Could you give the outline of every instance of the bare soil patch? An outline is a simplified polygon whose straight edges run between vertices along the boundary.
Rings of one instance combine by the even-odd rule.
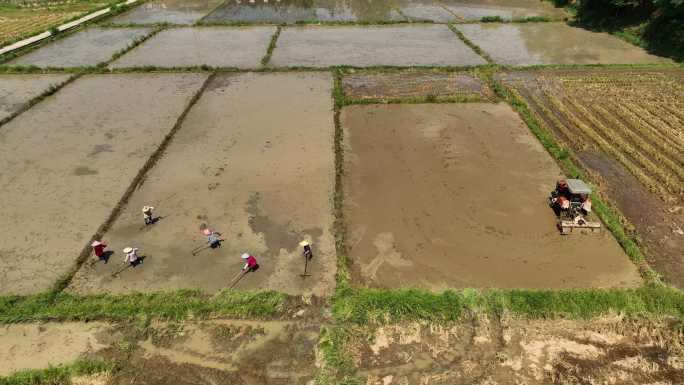
[[[209,85],[202,97],[190,112],[162,158],[146,177],[144,184],[133,194],[125,210],[103,239],[114,252],[111,262],[85,263],[69,289],[81,293],[125,292],[183,288],[199,288],[213,293],[228,286],[245,263],[239,256],[244,252],[254,254],[261,269],[245,276],[236,287],[240,289],[272,289],[291,294],[327,295],[333,290],[336,262],[333,234],[332,193],[334,181],[333,128],[331,92],[332,80],[328,73],[257,74],[219,75]],[[144,263],[113,276],[122,266],[122,249],[128,246],[139,247]],[[224,240],[221,248],[204,250],[192,256],[192,250],[207,245],[206,237],[200,231],[206,227],[219,232]],[[305,238],[312,240],[314,257],[308,266],[310,277],[302,278],[304,260],[299,242]],[[163,217],[155,224],[145,228],[141,210],[144,205],[154,205],[156,215]]]
[[[485,60],[460,41],[448,27],[443,25],[416,25],[412,26],[377,26],[373,27],[345,26],[324,27],[314,26],[285,28],[281,34],[271,60],[274,67],[293,66],[327,67],[337,65],[346,65],[363,67],[378,65],[413,66],[460,66],[486,64]]]
[[[456,73],[417,71],[403,71],[394,73],[367,73],[361,72],[345,75],[342,80],[342,84],[345,95],[350,98],[367,100],[372,99],[402,99],[435,98],[435,100],[445,100],[451,98],[482,100],[490,100],[495,98],[490,89],[480,80],[465,73]]]
[[[484,17],[491,16],[497,16],[505,20],[509,20],[535,16],[542,16],[554,19],[558,19],[567,16],[562,8],[554,8],[551,2],[532,0],[442,0],[444,7],[461,19],[466,20],[479,20]]]
[[[0,375],[6,375],[18,370],[46,368],[50,365],[68,364],[79,358],[98,358],[114,364],[115,371],[72,379],[75,384],[100,384],[104,385],[133,384],[157,385],[168,384],[188,385],[221,383],[226,385],[249,384],[305,384],[314,377],[317,369],[316,354],[320,325],[316,324],[270,321],[241,321],[211,320],[213,321],[177,323],[153,322],[150,326],[142,327],[131,324],[78,323],[58,323],[11,325],[0,329],[0,341],[5,350],[0,352]]]
[[[359,367],[359,375],[367,377],[366,385],[421,384],[460,384],[467,383],[490,384],[599,384],[614,383],[675,385],[684,382],[684,343],[677,321],[670,319],[646,320],[626,320],[618,316],[611,316],[585,321],[560,320],[536,321],[518,319],[506,316],[491,319],[484,316],[476,316],[459,323],[442,325],[415,322],[355,330],[349,352]]]
[[[461,20],[461,18],[455,15],[446,8],[442,6],[439,2],[427,0],[425,1],[411,1],[401,7],[400,12],[412,21],[429,21],[439,23],[447,23]]]
[[[95,322],[88,323],[72,322],[64,323],[30,324],[14,324],[0,326],[0,377],[8,375],[14,372],[31,369],[43,369],[48,367],[71,363],[82,356],[99,350],[107,346],[101,337],[109,332],[110,327],[103,323]]]
[[[680,260],[684,252],[684,191],[682,184],[684,178],[684,86],[684,71],[678,70],[578,70],[574,71],[544,71],[533,73],[516,73],[502,74],[499,78],[527,101],[534,113],[549,131],[566,147],[570,149],[583,166],[589,170],[595,181],[623,215],[633,224],[650,263],[668,282],[683,288],[684,261]]]
[[[176,28],[164,30],[117,60],[111,66],[115,68],[152,66],[165,67],[185,67],[205,65],[221,67],[256,68],[260,66],[260,60],[266,54],[271,38],[275,31],[275,27],[198,27],[194,28]]]
[[[40,75],[4,75],[0,76],[0,121],[22,109],[30,100],[38,96],[53,86],[58,86],[70,78],[70,75],[54,74],[44,74]]]
[[[559,236],[553,211],[549,208],[546,199],[556,180],[563,177],[558,167],[510,107],[504,104],[469,103],[456,105],[443,104],[351,106],[343,109],[341,119],[345,134],[344,213],[348,235],[347,240],[355,280],[361,284],[377,287],[421,287],[436,290],[458,287],[545,288],[628,287],[640,284],[638,272],[609,232]]]
[[[466,24],[456,26],[467,38],[484,51],[497,63],[512,65],[561,64],[637,64],[669,62],[669,59],[661,58],[647,53],[642,49],[619,39],[606,33],[599,33],[569,26],[563,23],[492,24]]]
[[[149,24],[160,23],[183,24],[193,24],[210,12],[222,2],[219,0],[157,0],[144,3],[124,14],[118,16],[110,20],[113,24]]]
[[[110,60],[114,54],[126,48],[137,39],[144,37],[152,31],[147,28],[115,28],[111,29],[95,28],[90,28],[54,42],[9,62],[12,65],[32,65],[40,67],[66,67],[93,66]]]
[[[57,93],[5,125],[0,129],[0,162],[3,166],[0,172],[0,206],[4,208],[0,221],[0,293],[28,294],[47,290],[63,274],[69,270],[83,248],[108,217],[140,169],[168,132],[206,76],[197,74],[132,74],[116,75],[86,76],[68,85]]]

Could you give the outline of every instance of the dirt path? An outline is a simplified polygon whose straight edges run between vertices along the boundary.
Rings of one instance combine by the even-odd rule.
[[[536,288],[627,287],[638,285],[641,281],[637,271],[609,232],[560,236],[555,225],[555,217],[546,200],[557,179],[563,176],[558,167],[511,108],[504,104],[469,103],[456,105],[400,105],[347,107],[342,112],[342,123],[345,133],[345,214],[349,247],[355,276],[359,283],[383,287],[422,287],[436,290],[465,287]]]

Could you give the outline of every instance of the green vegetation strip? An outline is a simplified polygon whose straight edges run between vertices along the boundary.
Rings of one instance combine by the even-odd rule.
[[[225,290],[214,296],[210,297],[200,291],[180,290],[181,291],[146,294],[139,293],[124,295],[102,295],[82,296],[64,293],[49,293],[25,296],[8,296],[0,297],[0,324],[56,320],[80,320],[84,321],[96,319],[121,320],[133,320],[152,317],[173,320],[193,317],[204,318],[213,316],[236,317],[253,317],[262,318],[275,315],[281,307],[286,295],[272,291],[262,292],[248,292]]]
[[[453,321],[458,319],[466,312],[486,312],[499,314],[505,310],[517,315],[535,318],[562,317],[578,319],[585,319],[612,312],[626,314],[671,315],[684,319],[684,292],[658,284],[650,284],[634,289],[585,289],[552,291],[554,290],[503,290],[491,289],[483,290],[469,289],[436,293],[415,289],[392,290],[359,288],[355,289],[347,288],[338,293],[332,304],[333,314],[338,321],[362,324],[370,322],[391,322],[405,320]]]
[[[108,371],[113,369],[113,365],[99,360],[78,360],[72,364],[40,370],[29,370],[18,372],[6,377],[0,377],[0,385],[66,385],[71,383],[71,377],[87,375]]]
[[[276,47],[277,41],[282,30],[282,26],[278,26],[276,30],[272,36],[268,47],[267,52],[265,55],[261,60],[261,65],[263,66],[267,66],[271,58],[273,52]]]

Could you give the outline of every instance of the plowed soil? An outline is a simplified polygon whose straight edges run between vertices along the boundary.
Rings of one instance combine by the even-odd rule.
[[[519,73],[501,74],[500,79],[525,99],[541,122],[590,172],[595,182],[633,226],[651,265],[670,283],[684,288],[684,190],[682,183],[684,179],[684,96],[684,70],[655,71],[651,70],[576,71],[546,71],[535,73]]]
[[[588,321],[553,320],[543,321],[528,321],[505,316],[498,318],[476,316],[455,324],[439,325],[424,323],[410,323],[354,330],[353,339],[349,352],[359,366],[359,375],[367,378],[366,385],[432,384],[438,385],[469,384],[503,385],[518,384],[584,384],[588,385],[611,384],[651,384],[674,385],[684,382],[684,347],[678,321],[670,319],[650,320],[629,320],[614,315]]]
[[[421,287],[437,290],[466,287],[537,288],[626,287],[640,284],[639,274],[610,233],[602,232],[561,236],[556,228],[555,217],[546,200],[557,179],[563,177],[558,167],[509,106],[502,104],[470,103],[466,104],[404,104],[345,107],[340,118],[345,132],[344,208],[349,252],[357,282],[367,285],[392,288],[401,287]]]

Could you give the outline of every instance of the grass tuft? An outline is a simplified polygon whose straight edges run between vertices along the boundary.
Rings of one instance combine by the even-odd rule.
[[[5,377],[0,377],[0,385],[67,385],[71,383],[71,378],[74,376],[88,375],[108,371],[113,369],[113,365],[99,360],[79,360],[71,364],[39,370],[29,370],[21,371]]]
[[[261,64],[264,68],[265,67],[267,66],[269,62],[273,52],[276,47],[277,41],[282,30],[282,26],[277,26],[276,30],[272,36],[268,47],[267,52],[263,58],[261,60]]]

